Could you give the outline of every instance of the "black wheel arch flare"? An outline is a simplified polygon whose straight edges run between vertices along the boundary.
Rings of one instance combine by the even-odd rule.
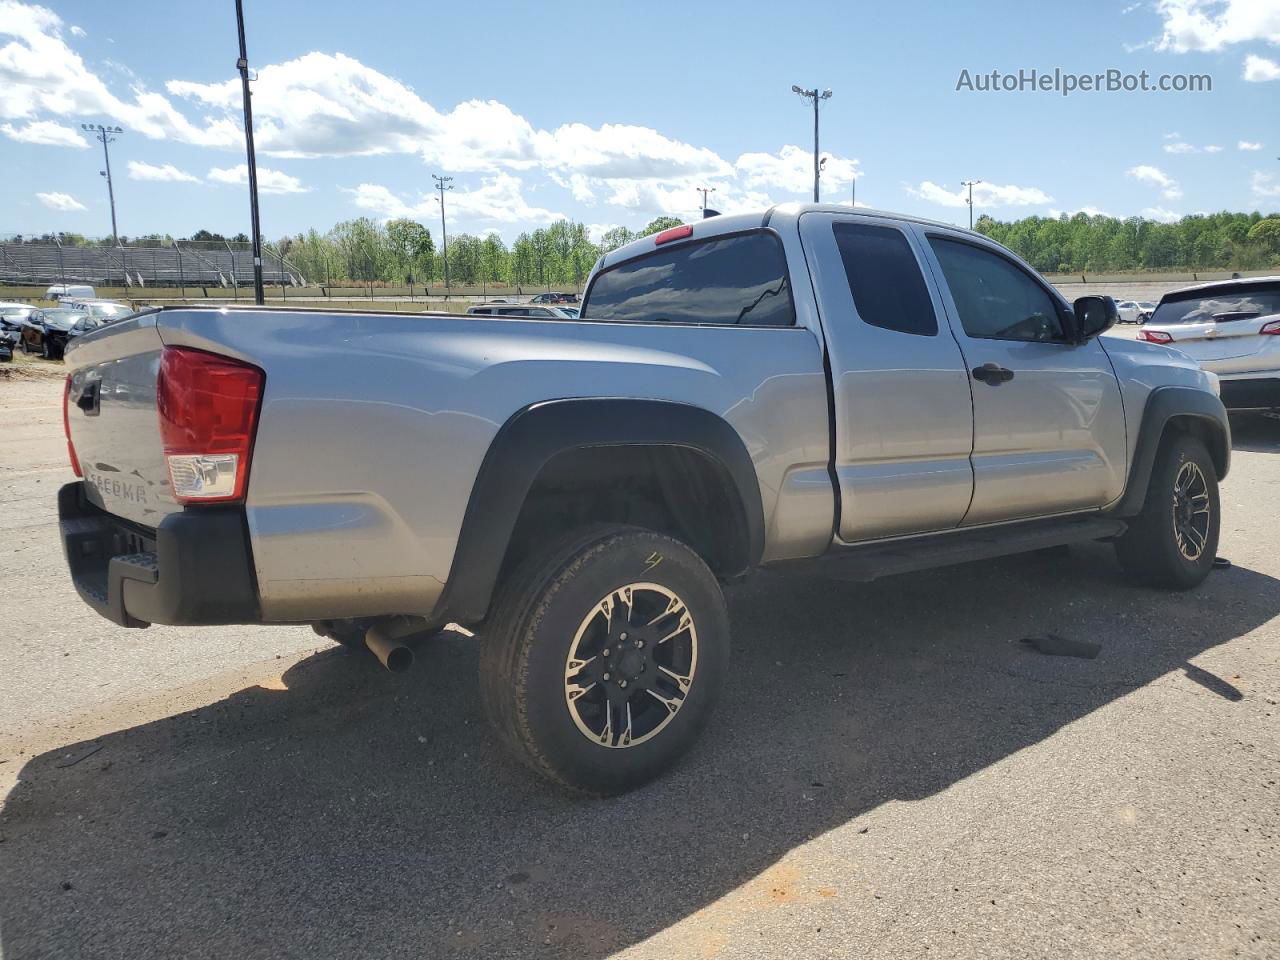
[[[472,488],[446,585],[432,619],[441,622],[476,623],[485,619],[506,552],[526,497],[543,467],[557,454],[583,448],[617,446],[674,446],[697,450],[724,469],[737,493],[746,534],[748,568],[757,565],[764,550],[764,520],[759,483],[752,460],[738,432],[720,416],[702,407],[667,400],[620,398],[568,398],[535,403],[516,412],[499,429],[485,455]]]

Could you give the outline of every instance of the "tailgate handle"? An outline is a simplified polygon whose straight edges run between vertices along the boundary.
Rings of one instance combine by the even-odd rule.
[[[100,392],[101,380],[95,379],[87,382],[75,402],[77,407],[90,416],[96,416],[100,410]]]

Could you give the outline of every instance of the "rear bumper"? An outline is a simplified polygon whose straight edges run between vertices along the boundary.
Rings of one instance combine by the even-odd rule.
[[[243,511],[238,508],[195,509],[165,517],[155,530],[130,524],[95,506],[86,498],[83,480],[64,485],[58,495],[59,518],[64,552],[76,590],[86,603],[110,621],[126,627],[144,627],[154,623],[173,625],[208,625],[261,622],[248,537]]]
[[[1221,400],[1228,410],[1270,409],[1280,408],[1280,377],[1271,376],[1238,378],[1220,377]]]

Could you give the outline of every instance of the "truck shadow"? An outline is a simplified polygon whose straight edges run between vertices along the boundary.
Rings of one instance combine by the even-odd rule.
[[[32,758],[7,801],[0,860],[0,925],[6,957],[73,956],[498,956],[602,957],[651,937],[732,892],[751,899],[753,886],[787,852],[888,802],[925,798],[1047,737],[1091,712],[1170,673],[1232,700],[1235,687],[1187,661],[1270,620],[1280,609],[1280,581],[1239,567],[1215,573],[1200,591],[1172,596],[1125,585],[1108,549],[1092,545],[1053,555],[999,561],[857,585],[763,574],[731,591],[736,663],[718,714],[690,757],[661,781],[630,795],[603,801],[567,796],[545,786],[501,754],[479,711],[474,641],[451,637],[422,652],[419,669],[401,678],[336,649],[307,658],[286,672],[281,691],[252,687],[205,707]],[[1103,645],[1096,659],[1043,655],[1021,639],[1050,633]],[[853,876],[836,894],[854,911],[861,893]]]

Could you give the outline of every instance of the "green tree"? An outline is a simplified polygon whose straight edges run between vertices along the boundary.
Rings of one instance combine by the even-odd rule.
[[[669,216],[660,216],[651,221],[640,231],[639,236],[648,236],[670,228],[682,225],[683,221]]]
[[[393,219],[386,224],[385,229],[388,249],[398,278],[412,286],[415,274],[420,277],[428,271],[423,268],[423,263],[433,257],[434,244],[429,230],[420,223],[407,219]]]

